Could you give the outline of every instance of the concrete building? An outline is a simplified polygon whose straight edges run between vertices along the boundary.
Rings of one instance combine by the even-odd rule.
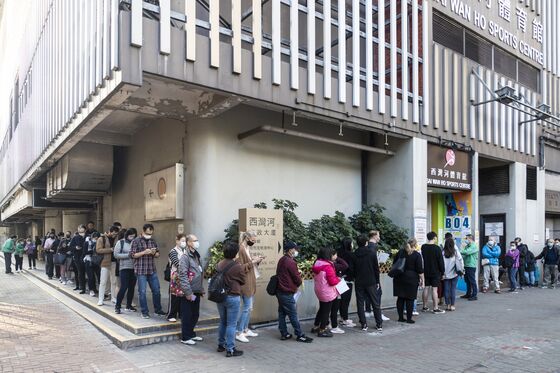
[[[117,220],[128,226],[140,226],[146,221],[156,222],[156,236],[164,247],[172,247],[176,232],[194,232],[200,237],[203,256],[213,241],[223,238],[223,231],[241,208],[278,197],[298,202],[303,221],[339,210],[352,215],[365,203],[381,203],[394,221],[422,241],[428,230],[453,231],[457,238],[472,232],[481,243],[496,235],[503,247],[518,235],[536,252],[548,236],[560,236],[560,99],[559,7],[556,1],[396,0],[249,1],[44,0],[22,3],[8,0],[4,5],[0,34],[1,89],[0,108],[3,141],[0,151],[0,202],[2,223],[18,234],[41,235],[49,228],[69,230],[90,219],[102,228]]]

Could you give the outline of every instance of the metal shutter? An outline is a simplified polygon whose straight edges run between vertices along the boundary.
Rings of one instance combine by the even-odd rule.
[[[510,190],[509,173],[509,165],[487,168],[479,169],[479,195],[482,196],[486,195],[505,194],[509,194]]]

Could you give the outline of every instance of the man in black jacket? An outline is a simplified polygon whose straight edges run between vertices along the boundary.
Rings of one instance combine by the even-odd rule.
[[[80,290],[80,294],[84,294],[86,289],[85,270],[85,265],[83,261],[84,256],[85,236],[86,228],[83,224],[78,227],[78,234],[74,235],[70,242],[69,247],[73,254],[73,262],[75,271],[75,280],[76,282],[74,290]]]
[[[514,240],[516,244],[519,251],[519,269],[518,273],[520,290],[523,290],[523,286],[527,286],[527,282],[525,278],[525,272],[526,260],[528,252],[528,248],[527,245],[523,243],[521,237],[516,237]]]
[[[421,251],[424,263],[425,288],[424,288],[422,296],[423,302],[423,313],[428,311],[427,305],[430,289],[432,293],[433,309],[433,314],[441,314],[446,312],[438,308],[438,287],[445,272],[444,262],[441,248],[437,243],[437,236],[435,232],[429,232],[427,235],[428,243],[421,246]]]
[[[367,331],[368,327],[365,315],[364,302],[366,299],[371,302],[376,323],[376,331],[382,332],[382,319],[380,305],[376,293],[380,286],[380,276],[377,256],[374,251],[367,247],[368,239],[366,236],[362,235],[357,238],[358,249],[354,253],[354,261],[353,266],[355,278],[355,287],[359,320],[363,331]]]
[[[560,248],[554,245],[554,239],[547,239],[547,245],[543,249],[541,253],[535,258],[537,260],[544,259],[543,272],[543,278],[542,289],[547,287],[552,289],[556,286],[558,275],[558,264],[560,260]]]

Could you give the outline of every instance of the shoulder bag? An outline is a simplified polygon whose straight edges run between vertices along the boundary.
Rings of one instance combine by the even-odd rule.
[[[392,278],[398,277],[404,274],[405,265],[406,263],[406,259],[402,253],[403,252],[399,252],[397,259],[393,264],[390,271],[389,270],[388,276]]]

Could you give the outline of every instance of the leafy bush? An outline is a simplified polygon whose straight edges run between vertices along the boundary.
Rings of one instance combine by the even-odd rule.
[[[329,247],[338,248],[343,238],[348,237],[356,238],[357,232],[352,226],[348,220],[342,212],[336,211],[334,216],[324,215],[318,219],[314,219],[310,221],[307,228],[308,240],[308,246],[303,249],[303,253],[306,258],[316,253],[319,248],[324,247]]]
[[[208,262],[205,271],[205,278],[211,278],[215,271],[218,263],[224,258],[223,249],[223,241],[217,241],[209,248],[208,257]]]

